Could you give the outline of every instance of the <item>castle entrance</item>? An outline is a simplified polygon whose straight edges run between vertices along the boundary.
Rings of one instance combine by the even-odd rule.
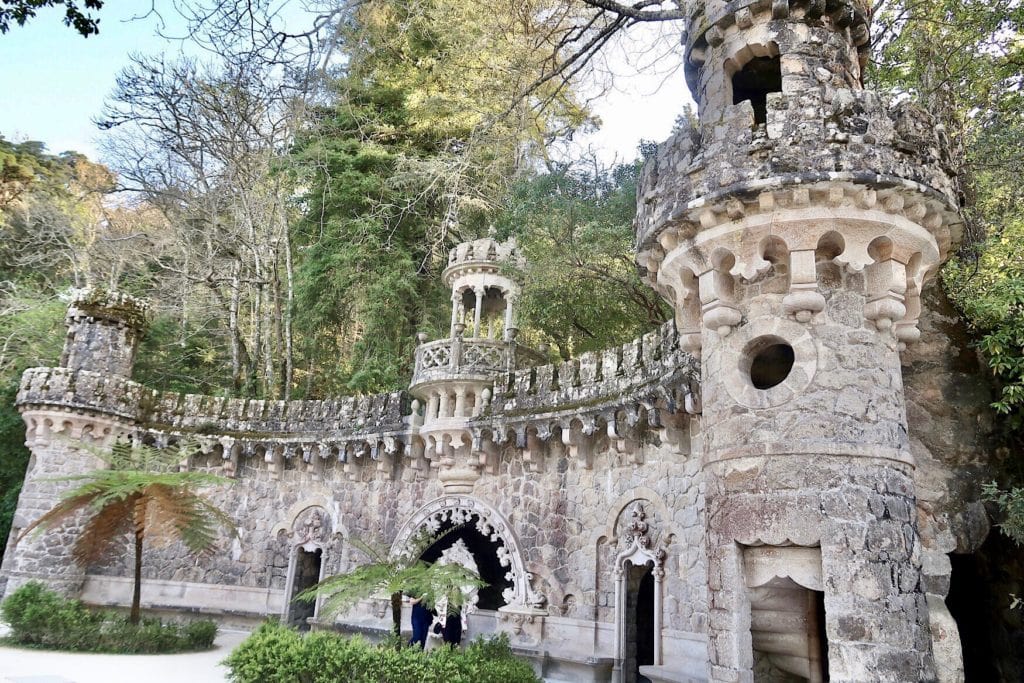
[[[307,589],[317,584],[320,578],[322,559],[322,551],[319,547],[309,552],[300,546],[296,551],[292,585],[289,595],[289,609],[287,623],[291,626],[295,626],[302,630],[309,630],[308,618],[314,617],[316,608],[316,602],[296,601],[295,597]]]

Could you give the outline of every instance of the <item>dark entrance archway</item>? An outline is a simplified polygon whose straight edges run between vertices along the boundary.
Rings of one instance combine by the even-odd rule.
[[[310,552],[298,546],[296,553],[291,592],[289,596],[290,602],[288,617],[288,624],[297,627],[301,630],[308,630],[310,627],[307,620],[315,615],[316,602],[295,601],[295,597],[302,592],[318,583],[320,578],[322,559],[322,550],[318,548]]]
[[[505,547],[501,539],[494,540],[484,535],[477,528],[474,519],[456,527],[450,520],[442,523],[437,533],[441,538],[425,550],[420,559],[431,564],[438,560],[443,552],[451,547],[460,540],[465,544],[477,565],[481,580],[488,584],[479,590],[476,605],[477,609],[496,610],[505,605],[504,591],[512,588],[512,581],[506,577],[508,569],[502,566],[499,557],[499,549]]]
[[[630,616],[627,620],[626,636],[627,640],[627,659],[625,680],[628,682],[649,683],[649,679],[639,673],[639,667],[654,664],[655,658],[654,644],[655,636],[654,611],[654,577],[650,565],[631,566],[627,591],[628,608]]]

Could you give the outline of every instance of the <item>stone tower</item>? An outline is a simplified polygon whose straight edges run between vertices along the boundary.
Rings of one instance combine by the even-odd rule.
[[[927,602],[921,586],[921,546],[899,352],[917,339],[921,287],[937,270],[959,234],[958,195],[949,168],[943,133],[920,108],[863,89],[870,7],[864,0],[690,0],[685,36],[687,77],[699,110],[699,123],[668,140],[646,167],[640,188],[637,224],[638,260],[650,283],[674,305],[682,346],[701,358],[705,548],[708,560],[710,677],[715,681],[769,680],[774,669],[814,681],[923,681],[936,679]]]
[[[24,374],[17,401],[26,425],[26,443],[32,453],[12,527],[11,542],[23,528],[54,506],[66,484],[53,479],[78,474],[103,466],[88,447],[107,448],[117,439],[135,435],[136,411],[143,389],[130,381],[136,350],[146,323],[147,303],[123,294],[96,289],[75,290],[66,318],[68,332],[59,368],[32,368]],[[8,593],[28,579],[39,579],[70,594],[77,594],[86,572],[71,559],[71,548],[77,530],[67,527],[63,533],[32,534],[20,542],[16,553],[9,547],[2,566]]]
[[[439,468],[438,476],[447,493],[468,493],[482,470],[496,465],[496,449],[487,451],[482,443],[474,443],[469,421],[480,416],[490,401],[494,375],[542,363],[544,356],[515,342],[516,334],[514,308],[521,287],[507,271],[508,267],[521,268],[526,264],[513,239],[500,244],[489,237],[460,244],[451,250],[448,265],[441,276],[452,292],[451,337],[427,343],[425,335],[420,335],[410,393],[423,403],[423,417],[418,416],[419,403],[413,411],[418,424],[418,436],[433,467]]]

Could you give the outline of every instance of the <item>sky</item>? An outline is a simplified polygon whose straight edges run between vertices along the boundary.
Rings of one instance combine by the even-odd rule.
[[[42,141],[52,153],[75,150],[102,162],[98,141],[103,134],[91,121],[101,113],[105,97],[112,91],[118,72],[127,65],[130,52],[177,54],[182,48],[181,42],[159,37],[156,30],[180,36],[183,22],[171,12],[141,17],[150,2],[108,2],[100,13],[100,34],[85,39],[62,24],[59,8],[41,9],[38,16],[22,27],[13,26],[7,34],[0,34],[0,136],[17,142],[28,139]],[[689,96],[679,64],[678,52],[667,53],[676,40],[674,27],[651,27],[609,50],[598,70],[609,74],[588,94],[593,97],[592,111],[604,122],[599,131],[574,137],[572,150],[591,149],[606,163],[633,160],[640,139],[664,141]]]

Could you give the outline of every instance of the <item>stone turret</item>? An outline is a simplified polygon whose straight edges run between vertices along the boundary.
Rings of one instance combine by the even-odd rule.
[[[73,371],[84,370],[130,378],[138,343],[146,325],[148,303],[126,294],[98,289],[83,289],[75,291],[66,316],[68,331],[60,365]]]
[[[68,484],[58,480],[103,466],[90,448],[108,448],[116,439],[134,435],[142,388],[129,380],[138,343],[145,327],[148,304],[128,295],[96,289],[76,290],[66,316],[68,332],[59,368],[32,368],[25,372],[16,402],[27,427],[25,444],[33,451],[13,522],[10,542],[15,539],[22,529],[52,507]],[[76,532],[72,529],[60,534],[31,535],[20,542],[16,551],[9,544],[2,567],[7,593],[29,579],[38,579],[70,594],[78,594],[85,571],[73,561],[70,550]]]
[[[921,287],[934,275],[961,231],[956,186],[950,174],[943,132],[915,105],[888,100],[861,87],[869,12],[862,0],[691,0],[686,35],[688,81],[699,106],[700,123],[667,141],[645,168],[638,193],[638,261],[649,282],[673,304],[683,346],[702,359],[703,445],[710,597],[709,636],[712,681],[752,681],[754,668],[777,669],[815,681],[904,681],[936,678],[926,600],[920,579],[922,549],[916,523],[916,501],[899,352],[917,339]]]
[[[543,362],[543,356],[516,343],[514,308],[521,287],[508,268],[522,268],[525,264],[513,238],[505,243],[486,238],[458,245],[450,251],[449,264],[442,276],[453,292],[450,338],[429,342],[421,334],[410,391],[424,406],[418,432],[432,465],[440,468],[439,476],[448,492],[469,492],[480,473],[497,455],[472,452],[472,435],[467,422],[482,413],[490,401],[491,385],[496,374],[510,372]]]

